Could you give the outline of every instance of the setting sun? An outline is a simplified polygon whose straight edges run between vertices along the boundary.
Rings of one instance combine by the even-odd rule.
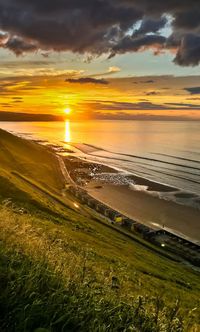
[[[68,115],[71,113],[71,109],[70,108],[66,108],[64,111],[65,114]]]

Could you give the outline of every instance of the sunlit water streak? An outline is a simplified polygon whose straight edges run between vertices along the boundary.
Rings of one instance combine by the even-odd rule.
[[[65,137],[64,141],[67,143],[70,143],[71,141],[71,135],[70,122],[68,119],[65,123]]]

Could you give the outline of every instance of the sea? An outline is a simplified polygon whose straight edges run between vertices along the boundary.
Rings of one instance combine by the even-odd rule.
[[[119,121],[101,121],[103,120],[96,121],[74,122],[68,120],[64,122],[0,122],[0,128],[4,129],[11,132],[29,139],[33,139],[58,145],[65,148],[73,148],[77,154],[84,158],[108,165],[116,168],[128,174],[133,174],[179,189],[184,193],[190,193],[190,195],[183,195],[182,200],[186,200],[198,205],[200,204],[200,121]],[[78,149],[77,146],[85,147],[92,146],[92,149]]]

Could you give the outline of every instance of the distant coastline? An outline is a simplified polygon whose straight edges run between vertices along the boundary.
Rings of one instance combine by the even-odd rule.
[[[70,117],[70,120],[77,122],[88,121],[142,121],[140,122],[147,121],[153,121],[160,122],[158,121],[175,122],[187,122],[200,121],[200,119],[184,116],[178,116],[153,115],[133,114],[129,116],[112,115],[102,114],[102,115],[85,119],[82,118]],[[0,111],[0,122],[54,122],[65,121],[67,117],[60,115],[47,114],[25,113],[1,111]]]
[[[0,111],[0,121],[5,121],[10,122],[8,121],[15,122],[44,122],[63,121],[65,120],[64,116],[55,115],[49,114],[36,114],[26,113],[10,112]]]

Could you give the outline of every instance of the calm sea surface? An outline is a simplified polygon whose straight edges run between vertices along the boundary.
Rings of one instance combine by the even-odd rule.
[[[190,122],[134,121],[113,121],[71,122],[61,122],[0,122],[0,128],[32,138],[40,139],[66,146],[68,142],[75,143],[84,143],[93,145],[103,149],[92,153],[92,156],[88,156],[89,159],[97,160],[135,174],[166,184],[175,186],[183,190],[195,193],[200,195],[200,122]]]

